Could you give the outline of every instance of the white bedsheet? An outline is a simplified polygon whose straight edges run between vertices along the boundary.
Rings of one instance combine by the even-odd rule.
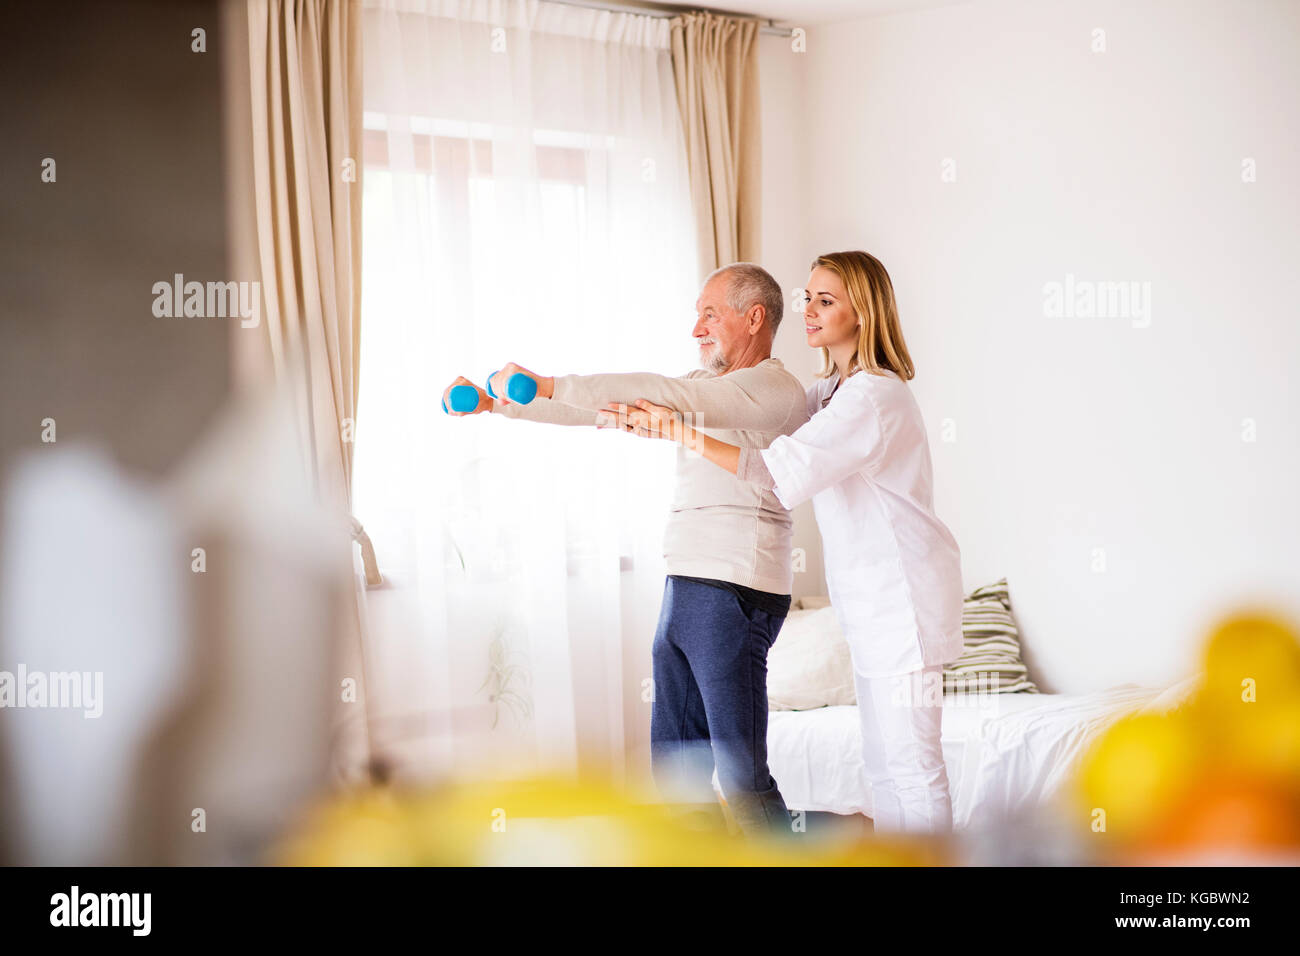
[[[1089,742],[1114,720],[1152,703],[1164,690],[1127,684],[1108,690],[1078,695],[1040,694],[954,695],[945,697],[942,743],[952,796],[955,828],[982,827],[1010,818],[1053,796],[1066,781]],[[871,796],[862,761],[858,712],[855,706],[837,706],[808,711],[776,711],[769,713],[768,762],[789,809],[871,814]]]

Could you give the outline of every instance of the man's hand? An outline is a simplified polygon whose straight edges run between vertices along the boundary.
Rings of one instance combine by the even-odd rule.
[[[513,404],[508,397],[508,382],[513,374],[523,374],[533,379],[538,384],[537,397],[549,399],[553,396],[554,386],[554,378],[541,376],[511,361],[490,377],[491,388],[498,401],[504,404]]]
[[[455,417],[491,412],[493,408],[493,400],[485,391],[463,376],[459,376],[444,390],[442,401],[449,414]],[[458,412],[453,409],[450,402],[450,391],[457,386],[468,386],[474,389],[478,394],[478,403],[474,411],[466,412]]]
[[[633,407],[613,402],[606,406],[605,412],[614,417],[614,424],[622,430],[641,437],[656,438],[678,442],[682,441],[688,429],[684,425],[680,413],[668,407],[653,404],[645,400],[638,400]]]

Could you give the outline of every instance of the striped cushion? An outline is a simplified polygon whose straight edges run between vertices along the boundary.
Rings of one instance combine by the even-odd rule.
[[[1003,578],[993,584],[974,590],[965,599],[963,614],[964,649],[960,657],[944,668],[944,692],[948,694],[977,693],[1039,693],[1038,688],[1028,677],[1027,669],[1021,658],[1018,630],[1012,612],[1007,580]]]

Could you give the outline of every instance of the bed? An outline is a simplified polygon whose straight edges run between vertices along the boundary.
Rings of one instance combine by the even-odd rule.
[[[1160,689],[1127,684],[1102,691],[1079,695],[1019,693],[945,696],[942,743],[952,797],[955,829],[988,827],[1027,812],[1058,793],[1086,748],[1103,729],[1122,716],[1149,707],[1179,688]],[[870,786],[865,777],[861,751],[859,721],[856,706],[831,706],[810,710],[769,713],[768,763],[789,809],[871,815]]]

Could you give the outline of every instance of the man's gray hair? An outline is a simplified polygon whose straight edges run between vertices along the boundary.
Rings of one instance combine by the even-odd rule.
[[[782,289],[773,277],[764,269],[756,264],[747,262],[737,262],[718,268],[706,278],[705,285],[717,276],[724,275],[728,277],[727,303],[736,312],[743,314],[756,304],[763,306],[767,321],[774,337],[781,321],[785,304]]]

